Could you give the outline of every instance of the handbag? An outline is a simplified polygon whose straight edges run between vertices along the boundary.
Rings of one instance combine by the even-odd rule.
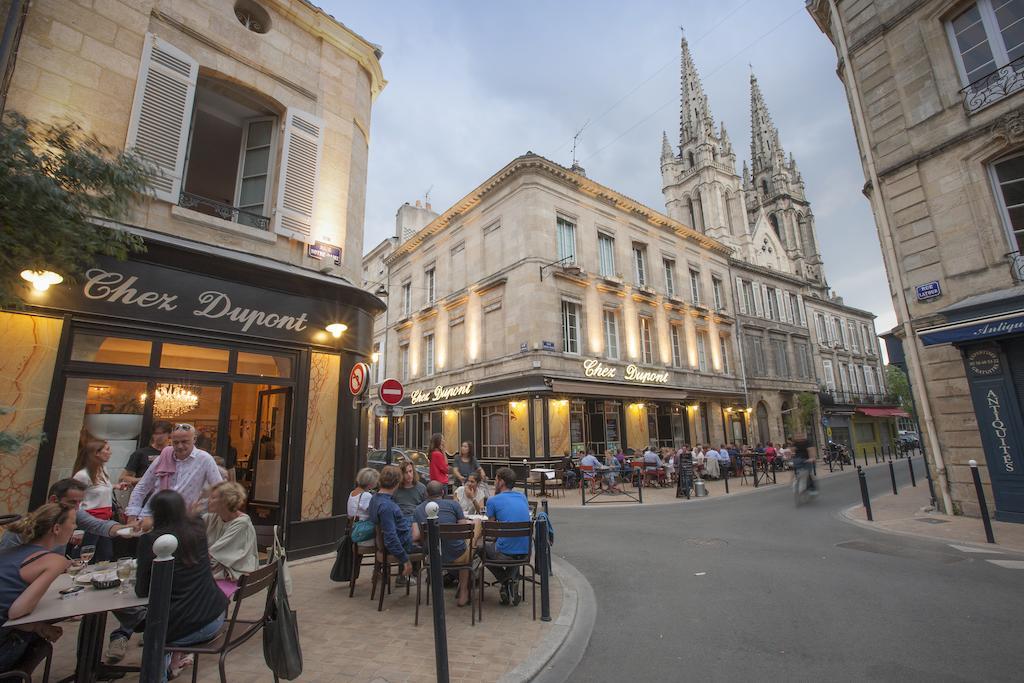
[[[330,580],[337,582],[345,582],[351,580],[352,568],[352,554],[351,541],[349,536],[345,533],[342,537],[337,548],[335,561],[330,574]]]
[[[351,540],[356,543],[363,543],[372,539],[375,533],[375,526],[371,519],[357,521],[353,526],[351,533]]]
[[[265,663],[279,679],[292,680],[301,676],[303,665],[296,611],[290,609],[287,592],[277,589],[262,633]],[[277,560],[279,576],[278,589],[281,585],[280,578],[286,567],[286,563],[283,557]]]
[[[287,563],[287,559],[285,550],[279,538],[278,527],[276,524],[273,528],[273,542],[268,551],[268,556],[267,560],[268,564],[272,562],[279,562],[279,570],[278,581],[279,585],[283,584],[285,588],[285,592],[289,597],[292,593],[292,582]]]

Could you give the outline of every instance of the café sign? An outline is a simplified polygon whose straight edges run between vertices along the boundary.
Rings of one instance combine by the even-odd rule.
[[[466,383],[451,385],[439,385],[433,388],[425,391],[421,390],[413,390],[410,395],[410,400],[412,405],[437,402],[470,395],[473,389],[473,382],[464,382]]]
[[[626,381],[639,384],[668,384],[670,377],[669,371],[661,370],[646,370],[630,363],[625,367],[622,377]],[[598,359],[588,359],[583,361],[584,375],[589,378],[602,379],[616,379],[620,368],[606,364]]]

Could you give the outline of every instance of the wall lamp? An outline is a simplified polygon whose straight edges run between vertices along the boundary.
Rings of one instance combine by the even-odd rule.
[[[338,322],[329,324],[324,329],[336,339],[341,337],[341,336],[348,328],[346,324]]]

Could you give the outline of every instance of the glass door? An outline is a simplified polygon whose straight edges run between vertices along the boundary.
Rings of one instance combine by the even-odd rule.
[[[247,463],[248,469],[247,481],[251,482],[250,494],[254,510],[264,523],[279,523],[282,477],[286,475],[287,450],[289,442],[289,431],[292,389],[281,387],[257,391],[257,407],[251,449]]]

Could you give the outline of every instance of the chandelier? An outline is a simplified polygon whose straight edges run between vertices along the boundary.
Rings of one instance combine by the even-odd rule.
[[[194,409],[199,401],[198,389],[193,389],[184,385],[158,385],[154,394],[154,414],[161,417],[174,419]]]

